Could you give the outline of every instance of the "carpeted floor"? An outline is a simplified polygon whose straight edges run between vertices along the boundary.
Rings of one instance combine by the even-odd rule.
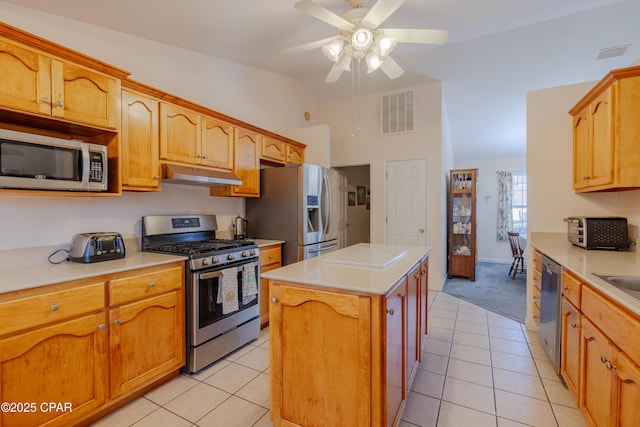
[[[477,267],[476,274],[476,281],[473,282],[465,278],[455,278],[446,280],[443,291],[484,308],[524,324],[526,316],[526,278],[525,274],[519,274],[512,280],[508,275],[510,264],[480,262]]]

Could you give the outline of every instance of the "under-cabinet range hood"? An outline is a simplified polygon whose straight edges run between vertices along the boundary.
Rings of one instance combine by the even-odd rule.
[[[216,171],[194,167],[189,167],[167,164],[162,164],[163,182],[172,183],[206,186],[229,185],[242,185],[241,179],[231,172]]]

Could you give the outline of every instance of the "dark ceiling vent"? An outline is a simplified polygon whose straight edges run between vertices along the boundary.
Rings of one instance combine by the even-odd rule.
[[[414,91],[407,91],[381,96],[381,135],[389,135],[414,131],[415,115]]]
[[[624,45],[602,49],[599,52],[597,59],[598,60],[616,57],[624,55],[627,49],[631,45]]]

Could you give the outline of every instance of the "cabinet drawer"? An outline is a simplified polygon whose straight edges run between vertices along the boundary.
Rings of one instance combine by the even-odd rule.
[[[562,276],[562,295],[570,301],[576,308],[581,309],[581,294],[582,282],[577,278],[567,271],[563,271]]]
[[[109,281],[109,302],[110,306],[118,305],[127,302],[160,294],[172,290],[181,288],[183,286],[184,274],[183,266],[170,267],[133,276],[120,278]]]
[[[542,271],[542,253],[536,250],[534,250],[533,253],[533,262],[534,266],[537,270]]]
[[[633,338],[640,335],[640,319],[606,299],[587,286],[582,286],[582,313],[591,320],[598,328],[633,360],[640,360],[640,341]]]
[[[104,282],[52,292],[5,301],[0,303],[0,336],[6,334],[42,325],[49,324],[83,314],[101,310],[105,308],[104,291]]]
[[[260,248],[260,252],[259,256],[261,267],[267,266],[273,264],[277,264],[281,263],[281,249],[279,245],[270,247]]]

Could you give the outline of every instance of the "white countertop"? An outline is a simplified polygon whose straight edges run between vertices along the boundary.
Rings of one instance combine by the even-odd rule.
[[[639,315],[640,315],[640,300],[634,298],[610,284],[593,275],[593,273],[616,275],[640,276],[640,253],[597,250],[586,250],[568,243],[566,233],[531,233],[529,244],[573,273],[615,301]]]
[[[353,291],[371,294],[384,295],[388,293],[397,280],[409,272],[414,265],[431,252],[430,247],[388,245],[382,244],[366,244],[362,243],[323,255],[266,272],[260,275],[264,278],[322,287],[343,291]]]
[[[127,250],[125,258],[118,260],[105,261],[94,263],[86,263],[64,262],[60,264],[38,263],[29,266],[21,265],[0,267],[0,293],[32,288],[74,280],[115,273],[146,267],[165,264],[176,261],[184,261],[187,257]]]

